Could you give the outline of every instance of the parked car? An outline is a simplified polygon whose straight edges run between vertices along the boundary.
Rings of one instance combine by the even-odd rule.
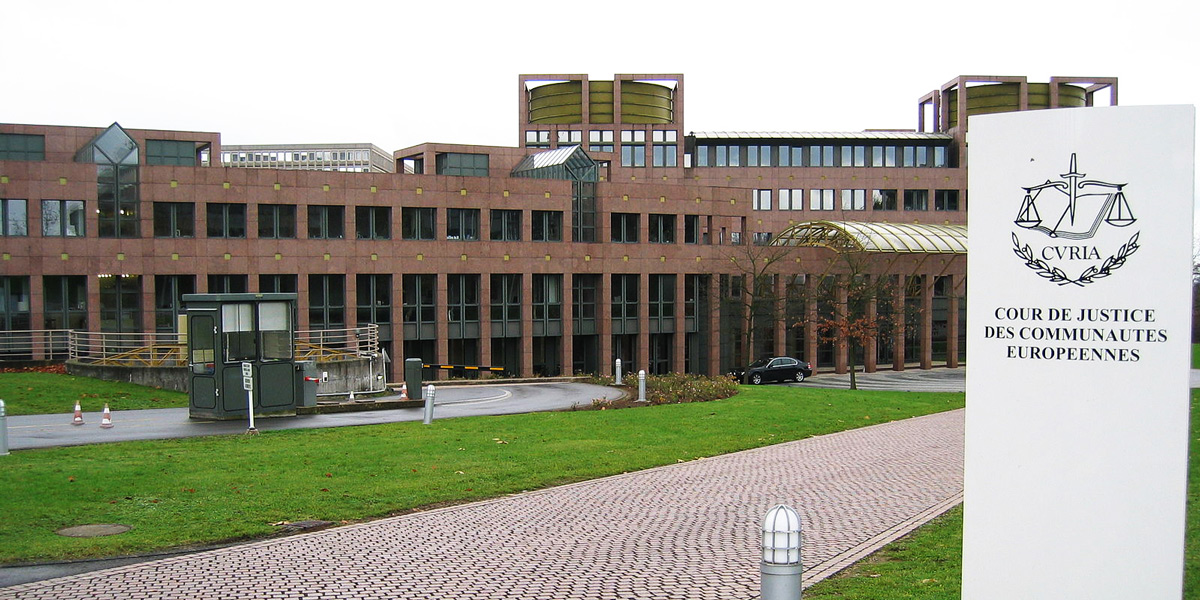
[[[790,381],[801,382],[813,372],[810,364],[790,357],[772,357],[759,359],[745,368],[731,370],[730,374],[740,381],[744,381],[758,385],[770,381]]]

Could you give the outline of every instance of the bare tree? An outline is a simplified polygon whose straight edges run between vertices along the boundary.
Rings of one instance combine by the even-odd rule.
[[[776,285],[776,278],[784,272],[784,266],[795,256],[797,248],[793,246],[773,245],[762,243],[747,243],[739,245],[730,246],[722,253],[734,270],[731,281],[731,296],[722,300],[739,313],[741,323],[740,340],[743,353],[742,362],[747,363],[754,359],[754,350],[761,337],[760,332],[764,327],[772,327],[783,319],[785,302]]]

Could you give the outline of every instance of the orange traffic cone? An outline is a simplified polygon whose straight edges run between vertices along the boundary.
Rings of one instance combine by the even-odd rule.
[[[406,383],[402,383],[402,386],[400,392],[400,400],[402,401],[409,400]]]
[[[105,403],[102,413],[102,417],[100,425],[101,428],[112,428],[113,426],[111,415],[109,407],[107,403]]]
[[[79,426],[83,425],[84,421],[80,404],[77,400],[74,409],[74,415],[72,425]]]

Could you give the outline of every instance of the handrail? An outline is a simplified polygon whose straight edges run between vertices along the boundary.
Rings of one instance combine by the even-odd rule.
[[[123,333],[70,330],[16,330],[12,331],[0,331],[0,362],[14,361],[71,360],[96,364],[134,366],[186,366],[186,334],[145,332],[139,333]],[[378,357],[380,353],[378,325],[369,324],[361,327],[296,331],[293,348],[295,360],[315,360],[323,362]]]

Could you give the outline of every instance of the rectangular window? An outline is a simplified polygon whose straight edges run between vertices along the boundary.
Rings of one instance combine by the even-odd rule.
[[[611,213],[611,232],[610,230],[611,241],[615,243],[638,243],[638,227],[639,215],[635,213]]]
[[[716,166],[721,167],[728,166],[728,147],[723,145],[719,146],[716,146]]]
[[[673,167],[677,166],[677,132],[673,130],[657,130],[652,132],[653,155],[653,166],[658,167]]]
[[[894,146],[888,146],[884,148],[884,167],[897,167],[897,148]]]
[[[893,189],[886,189],[878,190],[872,190],[873,210],[897,210],[897,190]]]
[[[646,166],[645,158],[646,148],[645,150],[646,131],[621,131],[621,165],[627,167],[642,167]]]
[[[146,142],[146,165],[196,166],[196,141],[153,140],[149,138]]]
[[[924,211],[928,210],[928,198],[929,194],[928,190],[905,190],[904,195],[904,211]]]
[[[598,314],[600,275],[586,274],[575,274],[572,278],[573,297],[572,306],[572,316],[575,322],[575,333],[596,332],[595,324]]]
[[[44,329],[66,329],[87,330],[87,277],[83,275],[68,275],[66,276],[44,276],[43,281]]]
[[[694,154],[696,167],[710,167],[709,146],[703,145],[696,146]]]
[[[531,235],[532,241],[554,242],[558,242],[562,241],[562,227],[563,211],[544,211],[534,210],[531,215],[532,219],[532,228]]]
[[[772,190],[768,189],[757,189],[753,191],[753,210],[758,211],[767,211],[772,210]]]
[[[248,275],[228,274],[229,275],[216,274],[211,274],[207,276],[207,289],[208,293],[232,294],[233,293],[248,293]]]
[[[947,148],[940,146],[932,148],[933,154],[933,167],[943,168],[948,166],[947,161]]]
[[[446,240],[476,241],[480,240],[480,209],[469,209],[449,208],[447,212],[447,229]]]
[[[75,200],[42,200],[42,230],[43,236],[52,237],[81,237],[85,235],[84,225],[85,221],[84,202]]]
[[[311,205],[307,207],[308,227],[308,239],[344,239],[344,207],[337,205]]]
[[[772,234],[769,232],[754,232],[753,242],[755,245],[762,246],[769,244]]]
[[[536,149],[550,149],[550,131],[529,130],[525,132],[525,147]]]
[[[356,238],[362,240],[386,240],[391,239],[391,206],[356,206],[355,211]]]
[[[959,211],[959,190],[935,190],[934,203],[934,211]]]
[[[231,203],[207,203],[206,208],[206,233],[208,238],[246,238],[246,205]]]
[[[684,244],[700,244],[700,215],[684,215]]]
[[[916,167],[926,167],[930,166],[929,161],[929,148],[924,146],[918,146],[916,149]]]
[[[675,215],[671,214],[650,214],[648,218],[648,241],[652,243],[671,244],[675,243]]]
[[[562,274],[533,274],[532,279],[532,312],[534,321],[554,321],[561,320],[563,296],[562,295],[563,281]],[[535,336],[537,326],[535,323]]]
[[[614,132],[610,130],[593,130],[589,132],[589,151],[598,152],[614,152]]]
[[[435,208],[429,207],[405,207],[401,209],[402,240],[435,240]]]
[[[804,199],[803,189],[781,189],[779,192],[779,210],[790,210],[797,211],[803,209]]]
[[[27,200],[22,199],[0,199],[0,236],[28,236]]]
[[[625,324],[625,328],[636,327],[638,315],[639,293],[638,287],[639,275],[635,274],[612,274],[611,279],[611,317],[615,320],[627,320],[632,322]],[[624,333],[635,333],[636,329],[632,331],[624,331]]]
[[[258,204],[258,237],[265,239],[292,239],[296,237],[296,205]]]
[[[492,337],[507,337],[520,332],[521,314],[522,274],[492,274],[490,289],[490,318],[494,323],[492,333]]]
[[[155,289],[155,332],[172,333],[177,331],[178,316],[185,314],[182,295],[195,293],[195,275],[156,275],[154,279]]]
[[[521,241],[521,210],[499,209],[492,209],[490,212],[490,240],[495,241]]]
[[[194,203],[153,202],[153,222],[154,236],[162,238],[190,238],[195,236]]]
[[[435,161],[436,175],[470,176],[487,177],[489,173],[489,156],[485,154],[465,153],[448,153],[436,154]]]
[[[576,130],[559,130],[557,133],[557,147],[565,147],[575,145],[580,145],[582,142],[582,131]]]
[[[435,339],[436,289],[436,275],[429,274],[423,275],[404,274],[402,278],[402,295],[404,334],[405,340]]]
[[[810,192],[810,210],[834,210],[834,190],[830,189],[812,189]]]
[[[260,274],[258,281],[259,285],[258,290],[262,293],[297,293],[298,289],[298,279],[296,274]]]
[[[316,274],[309,274],[309,328],[314,330],[321,329],[341,329],[345,327],[345,275],[337,274],[332,275]]]
[[[480,319],[479,288],[480,284],[480,276],[476,274],[449,274],[447,278],[447,302],[448,324],[477,324]],[[452,330],[457,329],[458,336],[452,333],[450,337],[462,338],[467,333],[460,328],[452,328]]]
[[[862,167],[866,166],[866,146],[853,146],[853,166],[858,167]]]
[[[871,161],[870,166],[875,167],[884,167],[884,147],[880,146],[873,146],[872,148]]]
[[[356,278],[356,326],[364,326],[370,324],[387,325],[392,322],[392,276],[388,274],[358,274]]]
[[[866,190],[845,190],[841,190],[842,210],[850,210],[857,211],[866,210]]]
[[[30,276],[0,276],[0,331],[31,330],[31,289]],[[0,354],[6,353],[6,343],[0,346]]]
[[[45,161],[44,150],[45,143],[43,135],[16,134],[6,133],[0,135],[0,161]]]
[[[99,236],[105,238],[140,238],[140,223],[139,180],[138,167],[134,165],[113,165],[99,164],[97,168],[97,215]]]
[[[913,146],[904,146],[902,150],[902,167],[912,167],[916,166],[916,148]]]
[[[728,149],[728,166],[733,167],[737,167],[741,166],[741,162],[742,147],[735,145],[731,145]]]
[[[142,333],[141,318],[142,312],[141,308],[142,288],[140,275],[133,275],[99,274],[100,331],[122,333]]]
[[[598,225],[596,190],[596,183],[591,181],[573,181],[572,186],[572,234],[574,242],[596,242]]]

